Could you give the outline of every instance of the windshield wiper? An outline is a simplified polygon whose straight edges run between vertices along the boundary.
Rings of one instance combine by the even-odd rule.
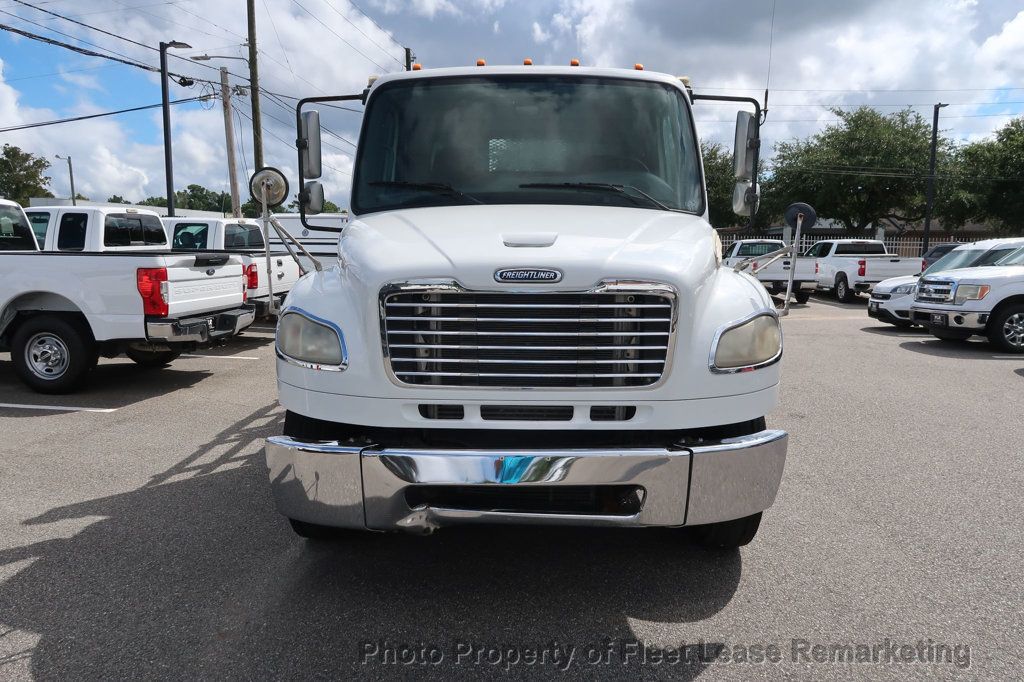
[[[629,199],[635,204],[639,205],[638,197],[629,194],[627,190],[635,193],[660,210],[673,211],[680,211],[669,206],[658,200],[642,190],[632,185],[591,182],[563,182],[561,183],[528,183],[520,184],[519,188],[554,189],[560,189],[613,192],[624,196]]]
[[[446,183],[428,183],[401,181],[374,181],[367,183],[371,186],[394,187],[423,190],[438,194],[456,197],[477,204],[483,204],[484,202]]]

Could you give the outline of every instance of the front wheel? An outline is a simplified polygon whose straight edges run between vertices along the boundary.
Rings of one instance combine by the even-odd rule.
[[[18,327],[12,336],[11,357],[16,371],[23,382],[37,392],[49,394],[69,393],[80,385],[89,370],[96,364],[98,355],[96,346],[88,329],[84,323],[65,317],[42,315],[30,318]]]
[[[1009,305],[997,313],[990,322],[988,333],[988,338],[991,344],[1001,351],[1012,353],[1024,353],[1024,304]]]
[[[125,350],[125,354],[138,365],[152,368],[166,366],[180,356],[180,352],[174,351],[162,351],[140,350],[129,348]]]
[[[693,530],[697,541],[700,545],[711,548],[724,549],[732,549],[744,546],[751,542],[756,535],[762,516],[762,511],[746,517],[728,521],[694,526]]]

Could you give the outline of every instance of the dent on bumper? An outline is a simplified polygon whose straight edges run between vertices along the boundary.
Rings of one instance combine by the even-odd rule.
[[[284,436],[268,438],[265,451],[274,500],[279,512],[289,518],[329,526],[358,529],[428,531],[446,524],[482,522],[643,526],[695,525],[740,518],[767,509],[774,502],[784,467],[788,438],[784,431],[770,430],[713,444],[674,449],[450,450],[415,450],[349,446],[333,442],[304,443]],[[516,512],[482,509],[454,509],[422,505],[413,508],[406,502],[405,489],[412,485],[479,486],[571,486],[629,484],[642,486],[645,494],[640,512],[630,515],[614,515]]]

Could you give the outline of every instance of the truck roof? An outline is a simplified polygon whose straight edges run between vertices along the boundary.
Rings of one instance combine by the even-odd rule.
[[[21,206],[17,202],[2,198],[0,198],[0,205],[15,206]]]
[[[496,65],[494,66],[478,66],[452,67],[393,72],[383,75],[376,79],[370,87],[371,92],[382,84],[400,80],[408,80],[462,76],[523,75],[540,75],[573,77],[586,76],[608,77],[659,82],[672,85],[686,92],[680,77],[662,73],[634,69],[575,66],[554,66]]]
[[[979,249],[977,248],[990,249],[999,246],[1019,244],[1024,245],[1024,237],[1018,237],[1014,238],[997,238],[977,241],[960,245],[955,250]]]
[[[115,206],[84,206],[62,205],[50,205],[38,206],[34,205],[27,208],[25,212],[65,210],[78,212],[95,211],[105,215],[113,213],[133,213],[143,215],[150,215],[160,218],[159,214],[154,211],[147,209],[138,209],[131,207],[119,208]]]

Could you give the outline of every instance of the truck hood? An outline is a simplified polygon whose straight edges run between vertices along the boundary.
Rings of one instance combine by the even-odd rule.
[[[916,284],[918,280],[918,275],[913,275],[909,276],[902,276],[890,278],[882,281],[874,287],[874,291],[881,293],[887,293],[896,288],[902,285],[911,284]]]
[[[354,278],[371,291],[388,282],[427,278],[454,279],[470,289],[503,289],[514,285],[496,283],[495,271],[508,268],[548,268],[563,273],[559,283],[529,284],[531,290],[589,289],[602,279],[645,279],[673,284],[682,289],[696,290],[706,281],[716,265],[714,232],[701,216],[649,209],[568,205],[473,205],[469,206],[420,208],[372,214],[351,222],[339,242],[339,261],[347,278]]]
[[[939,280],[980,284],[997,282],[1001,283],[1006,280],[1019,280],[1024,279],[1024,266],[983,266],[952,270],[943,272],[932,273],[927,276],[927,280]]]

